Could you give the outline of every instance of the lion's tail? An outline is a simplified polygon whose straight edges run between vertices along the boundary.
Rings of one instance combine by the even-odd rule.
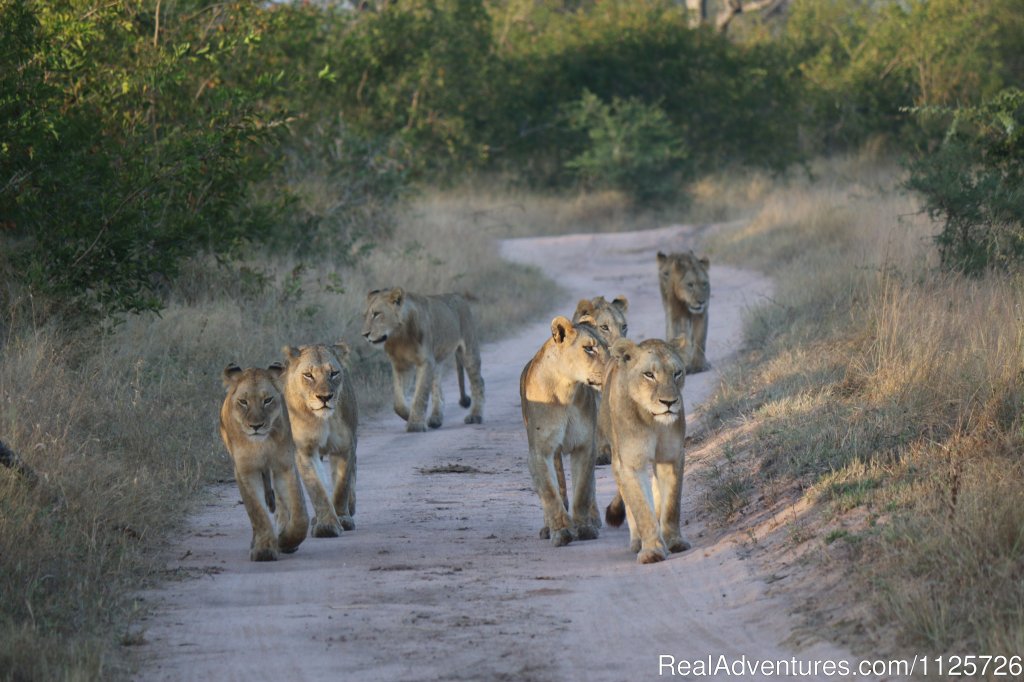
[[[455,355],[456,365],[456,371],[460,395],[459,403],[462,408],[469,408],[472,402],[470,396],[466,393],[465,386],[465,372],[463,351],[460,346],[456,351]]]
[[[624,502],[621,494],[617,493],[615,497],[605,510],[605,520],[608,525],[612,527],[620,527],[626,517],[626,512]]]
[[[271,513],[276,513],[276,504],[275,495],[269,472],[263,471],[261,475],[264,489],[265,499],[268,508]]]

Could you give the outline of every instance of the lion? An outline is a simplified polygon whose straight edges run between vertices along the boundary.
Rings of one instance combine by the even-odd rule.
[[[373,345],[383,345],[392,366],[394,410],[398,416],[407,421],[407,432],[419,432],[442,426],[444,405],[438,366],[454,355],[460,395],[459,405],[471,408],[464,421],[468,424],[481,424],[484,399],[484,382],[481,374],[480,351],[476,326],[466,298],[460,294],[421,295],[395,288],[387,290],[372,290],[367,297],[362,335]],[[406,391],[413,372],[416,379],[411,405],[406,403]],[[464,373],[468,376],[472,395],[466,395]],[[428,403],[432,396],[432,407],[429,419],[424,420]]]
[[[591,299],[580,299],[572,319],[573,324],[590,324],[609,346],[619,339],[625,337],[629,331],[625,315],[628,309],[628,300],[623,294],[609,302],[602,295]],[[597,427],[597,465],[606,465],[610,463],[610,446],[604,432],[603,424],[599,420]],[[561,459],[556,458],[556,469],[563,497],[565,492],[564,474]]]
[[[529,447],[529,469],[543,508],[545,525],[540,532],[541,538],[549,538],[554,546],[564,546],[574,539],[585,540],[597,538],[601,523],[595,499],[595,431],[597,412],[597,393],[591,389],[600,388],[609,357],[607,347],[599,335],[587,325],[576,325],[560,315],[551,322],[551,336],[523,369],[520,381],[521,404]],[[564,488],[564,476],[560,486],[556,479],[556,462],[564,455],[570,456],[573,486],[572,517],[567,513],[568,502]]]
[[[706,345],[708,329],[708,308],[710,289],[708,272],[710,263],[707,257],[699,258],[691,251],[684,253],[657,253],[660,289],[666,317],[666,339],[676,339],[685,335],[692,356],[686,363],[686,373],[695,373],[710,369],[706,359]]]
[[[609,346],[619,339],[627,335],[628,327],[625,315],[628,309],[628,299],[624,296],[619,296],[609,302],[602,295],[591,299],[581,299],[578,303],[572,319],[573,324],[585,323],[592,326]]]
[[[649,339],[638,344],[623,338],[613,345],[600,408],[607,421],[612,449],[612,466],[619,493],[606,510],[606,522],[617,527],[628,517],[631,550],[637,553],[637,563],[651,563],[665,560],[669,553],[685,551],[691,545],[680,533],[680,511],[684,466],[685,417],[681,392],[685,381],[685,364],[673,344],[657,339]]]
[[[336,537],[344,530],[353,530],[356,504],[356,459],[358,413],[354,389],[345,366],[349,353],[347,344],[340,342],[330,346],[321,344],[296,347],[285,346],[282,351],[286,360],[284,393],[296,448],[296,463],[316,514],[311,524],[313,537]]]
[[[229,364],[221,374],[227,393],[221,408],[219,425],[220,435],[233,462],[236,481],[253,530],[250,552],[251,561],[277,561],[280,552],[289,553],[296,551],[305,538],[309,521],[303,491],[296,471],[295,448],[281,386],[282,366],[275,363],[267,369],[251,368],[242,370],[237,364]],[[277,535],[271,514],[276,514]]]

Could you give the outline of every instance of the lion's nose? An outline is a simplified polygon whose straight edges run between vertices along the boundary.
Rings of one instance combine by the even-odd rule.
[[[366,331],[362,333],[362,336],[367,339],[369,339],[370,333],[372,332],[368,331]]]
[[[678,402],[678,399],[674,399],[670,400],[661,399],[659,400],[666,408],[670,408]]]
[[[325,405],[334,397],[334,393],[330,393],[325,395],[317,395],[316,397]]]
[[[257,432],[265,425],[265,421],[264,423],[250,424],[250,428],[251,428],[253,432]]]

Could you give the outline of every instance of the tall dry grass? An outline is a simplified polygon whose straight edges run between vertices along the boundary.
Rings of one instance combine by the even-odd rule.
[[[739,196],[756,196],[746,221],[708,241],[712,257],[759,267],[773,275],[777,287],[771,300],[748,315],[746,336],[750,354],[726,378],[707,412],[720,428],[738,433],[732,447],[745,449],[747,478],[722,493],[750,489],[740,503],[730,497],[730,510],[753,501],[757,489],[776,494],[780,487],[812,497],[827,520],[855,510],[868,518],[860,531],[819,538],[826,543],[841,537],[850,544],[851,570],[858,586],[876,595],[876,621],[894,626],[901,646],[938,652],[1017,653],[1024,638],[1024,442],[1024,320],[1021,309],[1024,281],[995,275],[973,280],[939,272],[930,237],[937,229],[919,214],[916,199],[899,190],[899,168],[868,155],[819,162],[805,175],[770,181],[758,176],[705,186],[711,210],[735,189]]]
[[[143,583],[164,578],[158,550],[211,480],[232,477],[229,462],[217,435],[216,420],[223,393],[218,373],[228,362],[262,366],[281,358],[282,345],[347,340],[353,349],[352,369],[364,415],[388,402],[390,372],[384,356],[360,338],[362,305],[369,289],[396,286],[427,293],[446,291],[471,292],[484,337],[493,338],[550,305],[557,288],[533,270],[499,260],[493,237],[544,233],[569,224],[581,226],[591,213],[614,220],[613,200],[605,197],[559,200],[491,194],[486,197],[429,193],[408,205],[387,237],[361,241],[335,263],[330,257],[260,250],[228,268],[211,258],[195,258],[171,287],[162,314],[132,316],[110,330],[64,329],[37,321],[46,318],[25,301],[6,312],[0,345],[0,438],[41,476],[35,486],[8,468],[0,467],[0,680],[107,680],[128,674],[120,648],[143,638],[130,622],[138,607],[129,595]]]

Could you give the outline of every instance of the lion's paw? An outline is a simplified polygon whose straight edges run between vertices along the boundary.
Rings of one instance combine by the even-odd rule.
[[[336,537],[340,536],[342,532],[342,527],[338,524],[333,522],[321,523],[314,522],[312,533],[313,537],[321,538]]]
[[[394,408],[395,414],[405,421],[408,421],[409,417],[409,411],[407,407],[395,405]]]
[[[579,540],[583,541],[597,539],[599,535],[599,532],[597,528],[591,525],[582,525],[577,527],[577,536]]]
[[[539,538],[545,540],[550,539],[550,531],[548,526],[545,526],[540,529],[539,534]]]
[[[465,396],[460,398],[459,405],[464,408],[469,408],[472,403],[470,396]]]
[[[346,515],[338,518],[342,527],[346,531],[351,531],[355,529],[355,525],[354,520],[351,516]]]
[[[426,425],[422,422],[410,422],[407,426],[406,431],[411,433],[416,432],[425,432],[427,429]]]
[[[691,548],[691,543],[683,538],[678,536],[677,537],[666,539],[666,544],[669,552],[676,553],[685,551]]]
[[[568,529],[561,529],[551,533],[551,541],[554,546],[557,547],[563,546],[569,544],[573,539],[571,531]]]
[[[667,557],[665,553],[662,549],[658,548],[656,549],[649,549],[640,551],[637,556],[637,562],[641,564],[649,564],[664,561]]]
[[[257,549],[255,548],[250,551],[250,561],[276,561],[278,558],[278,553],[272,548],[261,548]]]
[[[438,415],[433,415],[427,420],[427,425],[432,429],[436,429],[441,427],[443,420],[442,416]]]
[[[482,415],[471,415],[465,416],[464,423],[469,424],[482,424]]]
[[[633,553],[639,553],[642,545],[641,539],[637,538],[631,538],[630,543],[630,551]]]

